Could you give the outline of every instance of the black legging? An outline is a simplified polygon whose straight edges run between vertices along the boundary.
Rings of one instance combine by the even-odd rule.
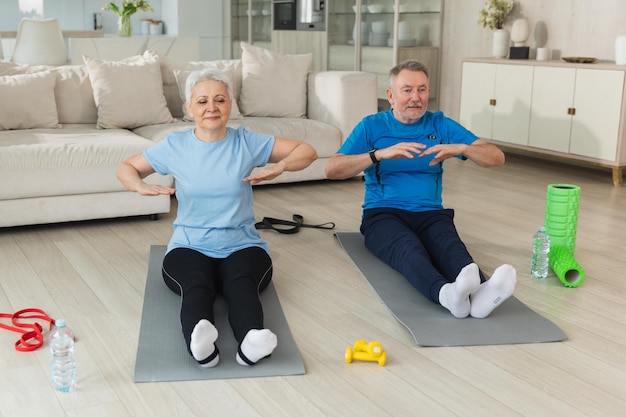
[[[272,261],[266,251],[259,247],[250,247],[238,251],[225,258],[212,258],[192,249],[184,248],[177,248],[167,253],[163,261],[162,273],[165,283],[172,291],[181,296],[180,318],[184,337],[189,351],[191,333],[199,320],[206,319],[215,324],[213,306],[218,293],[222,293],[228,305],[229,319],[236,340],[240,344],[250,329],[263,329],[263,309],[258,294],[265,289],[271,280],[272,274]]]

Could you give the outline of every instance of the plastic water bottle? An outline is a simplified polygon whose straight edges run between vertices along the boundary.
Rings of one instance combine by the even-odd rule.
[[[50,349],[52,357],[51,368],[51,382],[55,389],[61,392],[68,392],[73,390],[76,385],[76,363],[74,357],[74,335],[62,318],[55,321],[55,326],[50,335]]]
[[[549,266],[550,237],[546,232],[545,227],[541,226],[533,237],[533,253],[531,261],[531,275],[536,278],[543,279],[548,276]]]

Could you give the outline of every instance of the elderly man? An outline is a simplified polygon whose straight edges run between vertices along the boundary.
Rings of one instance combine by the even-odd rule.
[[[346,179],[364,171],[366,187],[361,228],[366,247],[382,260],[397,270],[424,296],[449,310],[454,317],[461,318],[469,317],[485,318],[515,291],[516,271],[512,266],[505,264],[497,268],[488,280],[475,263],[458,234],[453,220],[455,211],[443,208],[441,196],[442,188],[443,161],[452,157],[469,160],[483,167],[498,166],[504,164],[504,155],[499,148],[477,137],[459,124],[438,112],[427,111],[429,84],[427,68],[417,61],[408,60],[390,69],[387,97],[392,109],[364,118],[355,128],[336,154],[329,161],[326,167],[326,176],[330,179]]]

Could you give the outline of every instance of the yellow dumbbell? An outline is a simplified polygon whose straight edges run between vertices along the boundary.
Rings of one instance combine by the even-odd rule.
[[[376,341],[369,342],[369,343],[364,340],[357,340],[352,347],[346,348],[345,359],[346,363],[350,363],[354,360],[373,361],[378,362],[379,366],[384,366],[386,363],[386,353],[380,342]]]

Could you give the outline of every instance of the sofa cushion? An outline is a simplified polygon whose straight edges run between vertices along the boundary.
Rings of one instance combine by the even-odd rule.
[[[233,93],[233,106],[230,119],[237,119],[242,117],[237,103],[241,89],[241,60],[192,61],[190,62],[180,62],[174,61],[166,57],[161,57],[161,67],[163,82],[163,89],[171,114],[175,117],[191,120],[184,109],[185,91],[184,93],[186,77],[189,72],[209,68],[224,72],[230,80]]]
[[[0,130],[43,128],[57,128],[59,123],[54,91],[56,80],[56,74],[48,71],[31,74],[23,74],[0,76],[0,95],[2,102],[2,109],[0,113]]]
[[[244,116],[273,117],[305,117],[307,108],[307,79],[308,71],[312,61],[312,54],[296,55],[285,55],[261,48],[242,42],[242,85],[239,105]]]
[[[0,61],[0,76],[23,74],[27,72],[26,70],[27,66],[25,65],[19,65],[15,63],[8,61]]]
[[[6,75],[27,74],[31,73],[40,72],[54,68],[53,66],[41,65],[35,65],[19,64],[9,61],[0,61],[0,76]]]
[[[59,123],[64,124],[93,124],[97,123],[97,110],[94,99],[93,91],[86,66],[81,65],[66,66],[56,67],[51,70],[57,74],[55,90],[55,96],[59,119]]]
[[[175,120],[167,107],[165,98],[163,93],[161,71],[158,56],[155,52],[147,51],[141,56],[130,57],[120,61],[107,61],[85,56],[83,58],[87,68],[94,93],[94,97],[98,116],[97,127],[102,128],[133,128],[146,125],[171,122]]]
[[[121,162],[152,144],[151,142],[134,134],[128,130],[116,129],[98,130],[95,125],[66,125],[61,129],[37,129],[0,132],[0,173],[4,186],[0,187],[0,200],[48,196],[123,191],[125,189],[115,176],[115,170]]]

